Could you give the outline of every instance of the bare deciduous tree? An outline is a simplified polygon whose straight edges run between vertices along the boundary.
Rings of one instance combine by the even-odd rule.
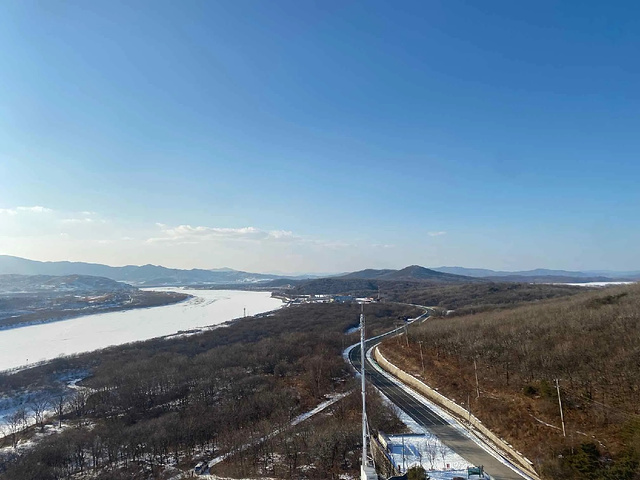
[[[41,431],[45,430],[44,429],[44,423],[45,415],[47,410],[51,405],[50,399],[44,396],[33,396],[28,403],[33,415],[35,423],[39,426]]]

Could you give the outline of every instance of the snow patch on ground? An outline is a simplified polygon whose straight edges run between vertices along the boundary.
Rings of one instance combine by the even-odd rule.
[[[38,430],[32,438],[28,440],[19,440],[15,450],[10,445],[2,448],[0,448],[0,455],[18,451],[19,452],[31,448],[38,443],[41,439],[54,434],[58,434],[71,427],[71,424],[64,422],[61,427],[56,421],[52,424],[46,424],[43,431]]]
[[[63,396],[67,397],[74,392],[83,389],[76,384],[85,378],[89,373],[85,371],[77,371],[68,376],[61,376],[58,378],[59,384],[48,388],[32,389],[25,390],[16,395],[8,395],[4,393],[0,393],[0,438],[7,435],[7,426],[10,422],[10,417],[20,410],[24,408],[26,416],[26,427],[35,424],[35,418],[33,412],[34,403],[40,403],[40,408],[44,407],[43,418],[47,418],[55,415],[55,406],[53,405],[58,397]]]
[[[279,434],[285,430],[302,422],[310,418],[353,392],[350,391],[339,394],[327,395],[329,399],[321,403],[313,409],[300,415],[293,419],[287,427],[275,430],[264,437],[255,440],[242,446],[237,450],[223,454],[215,458],[208,462],[208,469],[223,461],[234,454],[247,449]]]
[[[611,281],[607,282],[594,282],[572,283],[551,283],[554,285],[568,285],[573,286],[594,287],[603,287],[621,285],[627,285],[632,284],[638,282],[624,281]]]
[[[403,435],[389,435],[391,455],[393,462],[404,471],[412,466],[420,465],[428,471],[430,477],[434,480],[447,480],[457,476],[466,476],[466,467],[471,466],[469,462],[445,445],[432,433],[420,425],[416,421],[403,411],[395,406],[383,393],[379,392],[384,402],[394,407],[399,418],[410,430],[413,434]],[[405,446],[404,465],[403,469],[402,444]],[[434,457],[429,457],[431,452]]]
[[[432,479],[450,478],[456,475],[466,474],[466,468],[471,465],[463,458],[441,443],[437,437],[426,430],[424,434],[389,435],[389,448],[392,461],[403,472],[414,466],[422,466]]]

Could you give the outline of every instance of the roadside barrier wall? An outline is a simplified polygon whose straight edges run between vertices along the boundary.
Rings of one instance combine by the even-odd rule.
[[[370,436],[371,453],[374,459],[378,472],[384,474],[382,475],[386,478],[399,474],[399,471],[395,469],[390,459],[386,450],[374,436]]]
[[[481,421],[474,416],[470,415],[468,411],[413,376],[405,372],[387,360],[376,346],[373,353],[374,358],[382,368],[427,398],[448,411],[462,421],[468,423],[488,439],[500,450],[504,451],[513,462],[526,473],[535,479],[539,480],[539,477],[535,471],[531,462],[509,444],[500,438],[483,425]]]

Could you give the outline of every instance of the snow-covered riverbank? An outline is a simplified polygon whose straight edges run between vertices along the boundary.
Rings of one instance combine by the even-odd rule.
[[[246,315],[254,315],[279,308],[283,305],[280,299],[271,298],[270,293],[227,290],[195,290],[171,288],[154,289],[152,290],[178,291],[193,295],[192,299],[172,305],[84,316],[48,324],[33,325],[0,332],[0,371],[14,368],[61,356],[91,351],[111,346],[163,336],[207,326],[220,324],[232,319],[242,317],[246,308]]]

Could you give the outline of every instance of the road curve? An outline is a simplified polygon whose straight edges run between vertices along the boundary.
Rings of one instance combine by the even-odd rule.
[[[393,381],[372,366],[367,358],[366,363],[366,379],[381,391],[391,401],[419,424],[433,433],[446,445],[473,465],[484,465],[486,473],[496,480],[518,480],[529,479],[529,477],[518,473],[499,461],[435,412],[408,393],[399,385],[399,381]],[[358,344],[348,351],[349,361],[357,371],[360,371],[360,345]],[[365,350],[368,351],[380,343],[386,337],[398,334],[398,329],[366,341]]]

